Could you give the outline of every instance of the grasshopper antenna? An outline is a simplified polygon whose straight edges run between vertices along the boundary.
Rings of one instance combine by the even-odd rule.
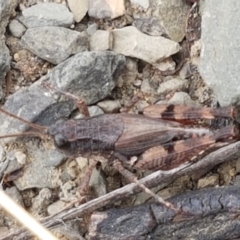
[[[5,138],[15,137],[26,136],[37,136],[41,138],[44,137],[42,138],[46,137],[45,134],[38,132],[23,132],[25,133],[10,134],[2,136],[0,136],[0,139]]]
[[[43,131],[44,133],[38,132],[33,132],[31,131],[23,133],[12,134],[1,136],[0,137],[1,138],[15,137],[22,136],[30,136],[28,135],[43,137],[43,136],[46,137],[45,132],[46,133],[48,128],[37,124],[31,123],[31,122],[26,120],[11,113],[7,111],[2,108],[0,108],[0,112],[1,112],[9,116],[25,123],[31,127],[38,130]]]

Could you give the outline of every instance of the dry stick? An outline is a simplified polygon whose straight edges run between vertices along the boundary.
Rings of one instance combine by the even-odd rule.
[[[225,147],[221,148],[205,157],[197,162],[189,166],[181,166],[175,169],[168,171],[159,171],[155,172],[139,181],[147,187],[154,187],[161,183],[172,181],[181,176],[188,174],[190,175],[197,172],[201,171],[208,172],[212,168],[217,165],[226,161],[236,159],[240,157],[240,142],[236,142]],[[55,215],[52,217],[48,217],[42,220],[43,225],[49,228],[53,228],[63,223],[64,221],[73,219],[82,215],[86,213],[92,212],[102,207],[115,202],[129,197],[141,191],[137,184],[132,183],[98,198],[90,201],[86,203],[75,208],[70,209]],[[28,237],[31,235],[25,229],[21,229],[10,234],[0,237],[0,240],[4,240],[11,239],[15,236],[22,237]]]

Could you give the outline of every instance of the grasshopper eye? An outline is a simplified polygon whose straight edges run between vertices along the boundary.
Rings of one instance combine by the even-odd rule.
[[[63,146],[68,143],[67,139],[61,134],[59,133],[55,135],[54,136],[54,140],[57,147],[59,147]]]

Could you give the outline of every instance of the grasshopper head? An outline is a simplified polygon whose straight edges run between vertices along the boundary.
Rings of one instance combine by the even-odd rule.
[[[54,139],[54,143],[57,149],[65,154],[65,155],[70,156],[74,155],[76,151],[77,150],[73,148],[73,145],[75,144],[71,143],[75,141],[74,133],[75,135],[75,126],[74,121],[70,120],[64,121],[66,120],[58,120],[54,125],[50,126],[48,130],[48,134]]]

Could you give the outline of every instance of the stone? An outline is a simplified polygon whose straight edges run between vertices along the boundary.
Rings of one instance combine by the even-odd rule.
[[[10,67],[10,63],[11,59],[10,55],[9,50],[5,44],[5,42],[1,40],[0,43],[0,98],[1,100],[3,96],[2,87],[2,83],[4,80],[8,71],[9,71]]]
[[[91,176],[89,183],[89,185],[97,197],[103,196],[104,195],[107,193],[107,182],[103,173],[101,169],[97,170],[99,169],[94,168],[94,169]]]
[[[223,182],[220,182],[228,185],[231,184],[233,178],[237,173],[235,166],[230,162],[226,162],[222,164],[221,164],[217,170],[218,174],[219,173],[221,181]]]
[[[98,105],[105,113],[114,113],[118,112],[121,107],[120,101],[118,100],[103,100],[105,101],[98,102],[97,106]]]
[[[1,163],[5,161],[5,157],[6,153],[4,147],[0,145],[0,163]],[[3,171],[0,167],[0,173]]]
[[[172,59],[171,57],[165,59],[159,63],[157,68],[161,71],[171,71],[175,69],[176,65],[176,64]]]
[[[17,6],[19,1],[15,0],[7,1],[3,0],[0,0],[0,18],[1,22],[0,27],[0,35],[2,39],[4,33],[5,33],[7,25],[9,24],[9,20],[12,16],[16,15],[16,14],[15,10]]]
[[[131,3],[134,4],[140,5],[142,7],[146,9],[149,7],[149,0],[130,0]]]
[[[190,55],[192,63],[193,64],[197,66],[199,65],[200,59],[200,55],[202,44],[201,38],[200,40],[194,42],[192,46],[191,47]]]
[[[90,50],[93,51],[102,51],[109,50],[110,48],[110,43],[112,40],[110,39],[112,36],[109,31],[98,30],[91,36],[90,41]]]
[[[239,173],[240,171],[240,158],[236,160],[236,172]]]
[[[62,211],[67,205],[67,203],[61,200],[59,200],[55,202],[48,206],[47,211],[50,216],[53,215],[54,215]]]
[[[239,75],[240,70],[239,55],[239,42],[237,37],[240,33],[240,29],[238,24],[240,20],[240,16],[238,10],[240,6],[240,1],[234,0],[230,1],[218,0],[211,0],[209,1],[205,1],[205,6],[203,10],[202,21],[201,27],[202,31],[201,37],[202,41],[202,45],[199,69],[201,75],[204,80],[213,90],[214,95],[218,100],[221,106],[225,106],[230,104],[232,99],[240,94]]]
[[[47,26],[69,27],[70,27],[73,22],[73,14],[69,11],[67,7],[62,4],[52,3],[39,3],[23,10],[22,15],[19,19],[27,28],[31,28]]]
[[[48,205],[51,203],[52,203],[52,199],[53,195],[51,190],[47,188],[42,188],[39,192],[39,193],[36,197],[32,198],[32,204],[30,209],[33,216],[38,217],[43,217],[43,213]]]
[[[102,109],[100,107],[93,105],[94,106],[89,106],[88,109],[89,113],[91,117],[94,116],[96,116],[104,113]],[[86,117],[81,113],[79,112],[74,118],[77,119]]]
[[[213,187],[219,184],[219,175],[217,174],[213,174],[213,175],[202,178],[198,180],[197,188],[199,189],[209,187]]]
[[[154,94],[155,88],[154,90],[151,86],[148,78],[147,78],[143,80],[141,86],[141,91],[145,93]]]
[[[95,23],[91,24],[90,24],[87,29],[88,30],[86,30],[89,36],[91,36],[97,31],[98,27],[99,26]]]
[[[26,28],[22,23],[21,24],[18,20],[14,19],[10,22],[9,27],[9,29],[11,33],[14,37],[18,37],[18,38],[22,37],[22,36],[26,30]]]
[[[185,36],[186,19],[191,7],[183,0],[153,0],[151,4],[155,6],[155,11],[153,11],[152,16],[156,17],[161,21],[161,25],[163,26],[165,34],[167,34],[170,39],[177,42],[181,42]]]
[[[79,52],[88,50],[88,38],[86,32],[79,32],[61,27],[46,26],[48,27],[29,28],[23,36],[21,40],[22,44],[30,51],[37,55],[37,56],[50,62],[56,64],[63,62],[65,60],[71,55],[75,54]]]
[[[26,143],[26,146],[28,158],[32,160],[27,163],[27,167],[23,169],[23,175],[15,180],[14,179],[14,183],[20,191],[32,188],[55,188],[60,186],[61,182],[59,179],[61,174],[55,167],[63,163],[66,159],[66,157],[55,149],[48,149],[41,145],[33,141]]]
[[[24,207],[24,204],[22,196],[18,189],[14,186],[9,188],[6,188],[5,192],[15,201],[13,202],[15,202],[20,205]]]
[[[88,159],[84,157],[78,157],[77,156],[76,161],[78,165],[81,170],[86,169],[88,166]]]
[[[3,97],[2,84],[6,76],[6,75],[10,68],[11,57],[8,49],[5,43],[5,38],[4,34],[6,30],[6,26],[8,25],[10,17],[15,14],[15,9],[17,6],[18,2],[19,1],[15,0],[10,1],[0,0],[0,22],[1,20],[0,29],[0,77],[0,99]]]
[[[136,27],[142,32],[152,36],[163,36],[161,35],[165,34],[165,30],[161,23],[160,19],[159,19],[156,17],[151,16],[149,17],[143,17],[135,18],[135,19],[132,25]]]
[[[88,10],[88,0],[80,0],[82,1],[76,0],[68,0],[68,5],[70,9],[73,14],[73,17],[76,22],[80,22],[86,14]]]
[[[170,104],[179,105],[183,105],[195,107],[198,106],[196,102],[192,100],[190,96],[185,92],[175,92],[173,96],[172,96],[168,102]]]
[[[102,19],[105,18],[109,18],[113,19],[118,17],[124,15],[125,11],[124,2],[124,0],[117,0],[119,1],[113,0],[89,0],[89,6],[88,13],[90,17]]]
[[[64,62],[60,64],[50,73],[49,78],[49,83],[59,88],[64,89],[67,87],[68,91],[77,96],[84,99],[88,104],[92,104],[104,98],[109,95],[113,88],[116,86],[118,77],[121,75],[122,71],[125,66],[126,61],[124,56],[110,51],[98,52],[82,52],[77,54]]]
[[[189,77],[191,74],[191,65],[189,63],[185,63],[182,67],[179,72],[179,76],[181,79],[185,79],[189,78]]]
[[[6,160],[7,161],[3,162],[8,164],[5,166],[2,164],[1,168],[3,169],[3,172],[7,179],[10,179],[10,181],[12,181],[19,178],[23,174],[24,170],[25,163],[23,164],[19,161],[18,160],[16,154],[17,151],[15,150],[8,150],[10,151],[6,151]]]
[[[186,91],[188,87],[188,81],[187,81],[183,79],[178,78],[174,78],[160,84],[158,90],[157,89],[158,94],[167,94],[171,92],[180,91]]]
[[[21,151],[16,151],[15,153],[15,157],[19,164],[20,162],[21,165],[25,165],[26,163],[26,158],[27,158],[26,154],[25,154]]]
[[[157,67],[157,64],[168,57],[176,53],[181,49],[178,43],[162,37],[149,36],[140,32],[136,27],[128,26],[130,27],[125,27],[121,29],[117,29],[112,31],[113,37],[113,41],[112,50],[123,55],[141,59]]]

